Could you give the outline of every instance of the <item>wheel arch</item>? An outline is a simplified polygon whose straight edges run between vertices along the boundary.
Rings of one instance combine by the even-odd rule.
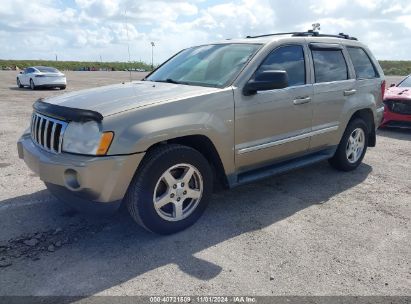
[[[207,136],[198,134],[196,135],[190,135],[168,139],[154,144],[149,147],[146,152],[146,155],[151,151],[157,147],[162,145],[173,144],[178,144],[190,147],[196,150],[204,156],[209,163],[212,169],[214,176],[215,185],[217,188],[224,188],[224,189],[229,187],[227,176],[221,159],[214,144]]]
[[[353,113],[348,123],[357,118],[362,119],[367,125],[368,131],[369,129],[368,140],[368,146],[371,147],[375,147],[376,143],[376,132],[374,116],[373,111],[369,108],[364,108],[358,110]]]

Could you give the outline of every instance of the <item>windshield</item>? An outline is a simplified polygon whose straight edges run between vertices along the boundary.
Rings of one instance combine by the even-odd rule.
[[[208,45],[190,48],[179,53],[155,71],[145,79],[149,81],[178,83],[192,85],[215,87],[225,87],[233,81],[239,72],[260,47],[258,44],[217,44],[215,45]]]
[[[403,80],[399,85],[398,83],[398,87],[411,87],[411,76],[409,76]]]
[[[35,68],[41,72],[45,73],[48,72],[52,73],[56,73],[60,72],[56,69],[51,67],[37,67]]]

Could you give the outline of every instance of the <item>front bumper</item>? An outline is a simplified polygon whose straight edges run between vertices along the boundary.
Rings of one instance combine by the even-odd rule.
[[[385,106],[384,112],[384,116],[383,121],[380,127],[394,127],[407,128],[411,128],[411,115],[401,114],[395,113],[391,111],[386,107]]]
[[[138,166],[144,155],[143,153],[129,155],[97,157],[68,154],[67,153],[55,154],[46,151],[35,145],[31,139],[29,134],[24,134],[17,143],[19,158],[23,159],[29,168],[39,176],[41,180],[47,183],[64,187],[67,191],[76,196],[90,201],[106,203],[121,200],[124,196]]]

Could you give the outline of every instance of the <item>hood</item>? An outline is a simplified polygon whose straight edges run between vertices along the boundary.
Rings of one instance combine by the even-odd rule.
[[[384,96],[384,99],[402,99],[402,100],[406,99],[411,100],[411,87],[391,87],[387,89]]]
[[[137,81],[126,83],[107,86],[84,90],[74,92],[44,99],[44,102],[62,106],[80,109],[96,111],[106,116],[133,109],[161,102],[182,99],[215,92],[221,89],[214,88],[167,83],[144,81]]]

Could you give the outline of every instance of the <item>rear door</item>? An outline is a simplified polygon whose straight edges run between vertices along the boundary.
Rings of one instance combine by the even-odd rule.
[[[35,70],[34,68],[28,68],[26,73],[25,76],[25,85],[30,85],[30,79],[34,78],[33,72],[34,74]]]
[[[337,145],[340,139],[340,128],[344,128],[341,122],[346,102],[356,94],[355,85],[355,80],[347,62],[348,55],[345,49],[339,44],[317,43],[310,43],[311,58],[313,63],[313,77],[314,81],[313,90],[313,111],[312,134],[310,142],[310,150],[320,150],[329,146]]]

